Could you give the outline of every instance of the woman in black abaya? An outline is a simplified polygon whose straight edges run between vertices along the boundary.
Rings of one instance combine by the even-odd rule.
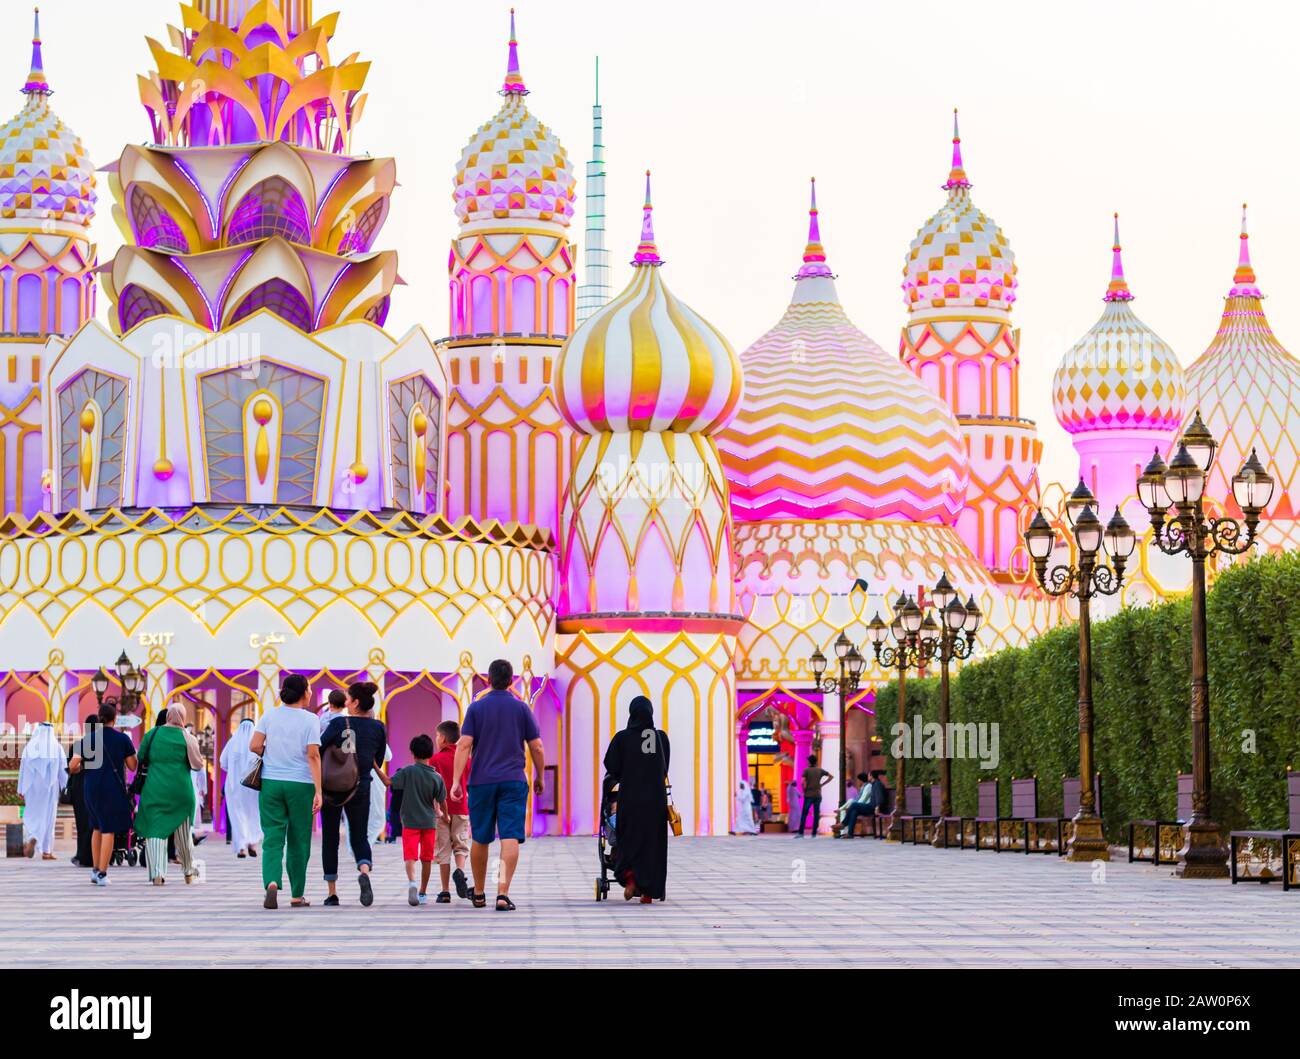
[[[665,787],[670,751],[668,736],[654,727],[652,705],[647,698],[639,696],[632,701],[627,727],[612,737],[604,759],[607,789],[618,784],[615,832],[615,877],[624,887],[625,900],[640,896],[642,904],[665,898],[668,836],[667,796]]]

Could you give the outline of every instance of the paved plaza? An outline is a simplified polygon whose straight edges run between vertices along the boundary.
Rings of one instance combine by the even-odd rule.
[[[324,908],[318,846],[314,849],[308,884],[309,910],[262,910],[259,860],[236,860],[217,835],[201,846],[206,880],[188,888],[174,877],[162,891],[148,886],[144,869],[116,868],[109,889],[92,888],[86,872],[69,866],[70,843],[59,842],[59,862],[0,860],[0,934],[4,965],[12,967],[542,966],[551,967],[815,967],[856,965],[903,967],[1300,967],[1300,896],[1269,886],[1177,881],[1169,869],[1110,862],[1102,882],[1093,881],[1098,868],[1048,857],[893,846],[867,840],[843,842],[771,836],[671,840],[668,902],[651,906],[594,900],[595,845],[589,837],[528,841],[513,891],[519,911],[474,910],[467,904],[408,906],[399,845],[380,846],[376,853],[376,903],[363,910],[351,875],[342,881],[343,908]]]

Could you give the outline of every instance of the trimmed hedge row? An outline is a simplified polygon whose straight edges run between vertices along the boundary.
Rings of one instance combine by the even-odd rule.
[[[1211,694],[1211,749],[1214,819],[1224,828],[1283,828],[1287,822],[1285,770],[1300,759],[1300,555],[1266,556],[1228,569],[1218,577],[1207,597]],[[1130,819],[1176,816],[1176,774],[1191,771],[1190,719],[1190,600],[1185,598],[1151,607],[1131,607],[1093,625],[1095,755],[1103,786],[1103,814],[1109,839],[1120,842]],[[1078,632],[1074,625],[1051,630],[1025,647],[1007,649],[967,665],[952,677],[951,716],[955,723],[997,724],[999,758],[996,769],[984,770],[977,759],[953,760],[953,811],[974,812],[978,780],[999,778],[1002,812],[1010,812],[1010,782],[1013,777],[1038,776],[1040,812],[1048,816],[1061,810],[1061,777],[1077,775]],[[909,719],[938,720],[939,678],[908,679],[905,702]],[[897,721],[897,685],[891,682],[876,693],[878,728],[887,757],[893,753],[892,725]],[[907,759],[907,784],[938,782],[935,760]]]

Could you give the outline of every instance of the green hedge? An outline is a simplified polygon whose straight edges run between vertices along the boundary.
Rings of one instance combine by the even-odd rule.
[[[1224,828],[1281,828],[1287,825],[1285,770],[1300,760],[1300,555],[1264,556],[1220,574],[1207,600],[1210,657],[1213,806],[1216,821]],[[1095,756],[1103,781],[1103,809],[1108,837],[1120,842],[1131,818],[1175,818],[1177,773],[1190,771],[1190,601],[1183,599],[1151,607],[1131,607],[1093,626]],[[998,723],[1000,760],[996,770],[984,771],[977,760],[953,761],[954,811],[974,812],[978,780],[998,777],[1003,811],[1010,812],[1010,782],[1013,777],[1038,776],[1040,812],[1051,815],[1061,809],[1061,777],[1077,775],[1078,630],[1073,625],[1052,630],[1025,647],[1007,649],[965,666],[952,680],[951,712],[953,722]],[[938,720],[938,677],[907,681],[907,715]],[[891,727],[897,717],[897,686],[893,682],[878,690],[876,710],[885,755],[892,751]],[[937,783],[936,762],[908,758],[907,783]]]

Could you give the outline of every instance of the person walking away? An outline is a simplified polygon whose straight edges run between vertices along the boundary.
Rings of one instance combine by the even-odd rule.
[[[615,828],[615,877],[624,887],[625,901],[638,896],[643,904],[665,899],[668,846],[668,819],[666,781],[670,760],[670,745],[666,733],[654,727],[652,703],[646,697],[638,696],[630,703],[628,724],[611,739],[604,758],[607,790],[618,785],[618,810]]]
[[[92,853],[91,882],[101,887],[109,884],[107,872],[117,834],[130,831],[132,819],[131,806],[127,791],[126,771],[136,771],[138,764],[134,744],[127,735],[116,729],[117,705],[107,700],[100,705],[98,712],[99,721],[92,738],[84,739],[89,755],[74,755],[69,767],[73,773],[85,771],[84,785],[88,819],[92,830]]]
[[[447,816],[447,789],[440,772],[430,763],[435,751],[434,741],[425,733],[411,739],[409,748],[415,763],[399,769],[391,779],[392,790],[401,792],[402,836],[403,853],[408,881],[408,903],[413,906],[427,904],[427,890],[436,849],[438,824]],[[421,878],[417,888],[415,869],[418,860],[421,870]]]
[[[291,907],[298,908],[310,906],[304,895],[314,814],[322,808],[319,718],[307,709],[310,691],[307,679],[296,673],[285,676],[280,689],[281,706],[266,710],[256,723],[249,747],[252,754],[263,756],[259,802],[260,823],[264,835],[262,881],[265,891],[264,908],[276,909],[285,871],[288,875],[291,892]]]
[[[463,796],[466,765],[473,754],[473,773],[468,785],[468,803],[471,837],[471,867],[475,885],[470,902],[479,909],[486,906],[485,885],[489,844],[499,836],[501,869],[495,905],[496,911],[513,911],[516,907],[509,895],[509,887],[518,862],[520,843],[524,842],[528,785],[525,772],[525,745],[534,765],[534,793],[543,792],[544,749],[536,719],[530,707],[509,692],[514,670],[508,661],[499,659],[490,664],[488,674],[490,690],[468,707],[455,753],[451,799],[458,802]]]
[[[93,857],[91,842],[91,829],[85,801],[85,770],[72,771],[71,764],[74,757],[85,758],[89,756],[88,744],[95,739],[94,729],[98,722],[98,713],[91,713],[85,719],[82,738],[69,747],[67,761],[69,776],[66,787],[67,794],[73,808],[77,840],[76,852],[71,862],[74,866],[88,868],[92,865]]]
[[[802,776],[803,798],[803,807],[796,836],[803,837],[807,819],[810,811],[812,815],[811,838],[816,836],[819,822],[822,788],[833,778],[831,774],[817,765],[817,757],[809,754],[807,764]]]
[[[168,864],[167,839],[172,837],[187,886],[196,874],[193,860],[192,827],[196,804],[191,773],[203,760],[197,740],[185,727],[185,711],[180,705],[171,705],[166,712],[166,724],[152,729],[143,737],[138,755],[140,766],[148,770],[148,778],[142,791],[134,825],[136,832],[146,839],[146,859],[150,881],[157,887],[165,884]]]
[[[795,831],[796,821],[801,820],[802,810],[802,795],[798,776],[792,776],[786,788],[787,802],[786,827],[787,831]]]
[[[468,805],[465,798],[453,799],[449,796],[447,807],[448,818],[438,820],[435,853],[435,860],[439,868],[441,889],[436,899],[438,903],[450,903],[450,887],[454,884],[458,897],[465,900],[471,895],[464,868],[470,851]],[[440,723],[435,730],[435,753],[432,760],[449,792],[453,784],[456,747],[461,735],[460,725],[456,721],[448,720]],[[396,803],[403,798],[402,792],[394,788],[393,798]],[[456,866],[452,871],[452,860]]]
[[[383,761],[369,772],[372,780],[370,805],[367,823],[367,836],[373,846],[379,844],[382,836],[389,844],[395,840],[394,828],[389,824],[389,815],[386,808],[386,792],[373,786],[374,780],[386,785],[386,767],[392,758],[391,746],[385,745]]]
[[[53,851],[54,833],[60,793],[68,781],[67,763],[53,725],[42,721],[32,731],[22,752],[16,790],[23,799],[24,854],[30,859],[39,851],[42,860],[57,860]]]
[[[321,753],[335,745],[356,756],[358,785],[345,803],[335,803],[333,799],[326,799],[321,809],[322,865],[328,892],[324,904],[333,908],[340,904],[337,893],[338,859],[341,820],[346,813],[350,846],[357,866],[361,905],[369,907],[374,900],[370,877],[373,855],[369,834],[371,795],[382,799],[383,790],[372,792],[372,776],[378,774],[381,785],[390,782],[381,770],[388,749],[385,725],[371,716],[378,688],[374,683],[360,682],[349,686],[346,700],[347,714],[333,720],[320,738]]]
[[[734,832],[740,834],[759,834],[760,828],[754,816],[752,791],[747,781],[740,779],[734,801],[734,809],[735,821]]]
[[[243,785],[242,780],[253,768],[256,758],[249,748],[254,729],[252,718],[244,717],[222,750],[219,764],[224,773],[223,798],[230,840],[236,851],[236,858],[257,857],[257,844],[262,840],[257,792]]]
[[[199,765],[192,767],[191,777],[194,793],[195,805],[192,820],[191,832],[192,844],[198,847],[208,836],[208,830],[204,828],[203,815],[203,807],[206,802],[210,784],[207,769],[207,764],[200,754]],[[183,726],[186,734],[197,743],[197,733],[194,725],[188,723]]]

